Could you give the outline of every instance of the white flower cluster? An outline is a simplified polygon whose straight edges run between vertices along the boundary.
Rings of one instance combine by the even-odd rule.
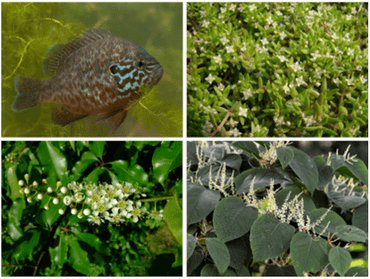
[[[21,188],[20,192],[27,195],[27,201],[32,203],[35,197],[39,200],[45,199],[43,198],[48,195],[49,199],[43,208],[49,211],[51,203],[55,205],[62,201],[65,206],[58,210],[60,215],[64,215],[68,206],[72,215],[77,215],[78,219],[87,216],[89,222],[99,225],[107,221],[114,224],[125,223],[128,219],[135,223],[139,221],[139,219],[145,215],[149,218],[160,220],[163,218],[163,211],[157,211],[149,212],[139,199],[146,196],[144,188],[140,190],[131,183],[128,182],[111,184],[105,183],[98,183],[98,185],[91,183],[84,183],[72,182],[65,186],[59,181],[56,184],[56,190],[50,186],[45,189],[39,188],[36,181],[28,186],[29,175],[25,174],[26,183],[22,180],[18,181]],[[47,181],[44,179],[42,184],[47,185]]]

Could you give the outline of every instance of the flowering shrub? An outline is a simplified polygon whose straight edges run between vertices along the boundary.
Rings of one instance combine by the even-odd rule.
[[[368,110],[368,29],[367,25],[368,15],[367,5],[362,3],[187,3],[187,52],[188,136],[248,136],[252,137],[281,136],[367,136]]]
[[[187,263],[188,275],[215,276],[248,276],[252,275],[283,276],[324,275],[367,276],[367,263],[365,254],[357,254],[358,260],[354,251],[360,247],[367,252],[368,212],[367,190],[368,172],[362,160],[350,155],[349,146],[343,155],[329,153],[324,156],[309,157],[305,152],[293,147],[287,142],[268,143],[264,142],[235,142],[197,143],[189,142],[188,145],[187,228]]]
[[[2,244],[3,274],[12,275],[114,275],[150,275],[181,274],[182,212],[181,206],[182,182],[181,178],[182,154],[182,142],[177,142],[86,142],[3,142],[3,160],[2,209],[3,225]],[[153,260],[161,255],[173,255],[162,262],[169,267],[160,271],[151,268]]]

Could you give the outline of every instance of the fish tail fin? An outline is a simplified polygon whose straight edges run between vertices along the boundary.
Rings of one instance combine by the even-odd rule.
[[[15,76],[15,88],[17,95],[13,104],[12,103],[12,107],[14,111],[23,111],[35,106],[40,103],[39,93],[40,91],[42,82],[38,80],[31,78],[19,76]]]

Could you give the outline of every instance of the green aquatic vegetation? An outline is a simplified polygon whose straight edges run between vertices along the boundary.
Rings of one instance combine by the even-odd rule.
[[[232,136],[236,137],[295,136],[328,136],[361,137],[367,136],[368,112],[368,9],[366,4],[358,3],[189,3],[187,7],[187,54],[188,136]]]
[[[92,3],[69,3],[65,4],[47,3],[2,3],[3,21],[2,45],[3,57],[2,88],[3,136],[124,136],[182,136],[181,89],[181,46],[168,42],[177,38],[171,35],[181,26],[175,15],[181,13],[181,5],[147,3],[142,5]],[[134,114],[129,112],[124,124],[116,132],[109,121],[105,121],[95,124],[96,116],[89,119],[78,121],[66,127],[61,127],[53,124],[51,120],[51,112],[59,106],[52,104],[43,104],[24,112],[15,113],[10,109],[16,94],[14,87],[14,76],[19,75],[44,80],[48,78],[42,73],[42,62],[49,47],[58,43],[66,43],[80,34],[84,31],[94,27],[109,30],[116,36],[128,38],[142,46],[156,57],[165,68],[165,73],[155,95],[150,95],[157,99],[166,100],[167,105],[161,109],[161,114],[155,115],[163,120],[154,125],[148,126],[147,118],[158,112],[156,106],[148,108],[149,110]],[[134,14],[139,12],[146,15],[146,18],[135,18],[121,15],[130,11]],[[177,122],[177,128],[166,134],[167,128],[161,124],[173,126],[173,122]],[[173,26],[166,36],[166,32],[168,26]],[[176,120],[172,110],[176,110]],[[170,116],[168,120],[162,118],[166,116]],[[162,15],[167,15],[165,20]],[[155,28],[157,32],[151,32]]]

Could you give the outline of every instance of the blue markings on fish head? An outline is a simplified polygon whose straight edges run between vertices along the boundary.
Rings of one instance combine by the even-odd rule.
[[[151,87],[158,84],[163,75],[164,71],[162,65],[146,51],[142,48],[140,46],[139,49],[133,49],[124,55],[120,54],[120,58],[121,59],[115,59],[109,67],[109,74],[114,77],[117,86],[117,90],[120,94],[120,98],[127,98],[133,93],[138,94],[141,86],[146,86]],[[119,54],[114,54],[118,56]]]

